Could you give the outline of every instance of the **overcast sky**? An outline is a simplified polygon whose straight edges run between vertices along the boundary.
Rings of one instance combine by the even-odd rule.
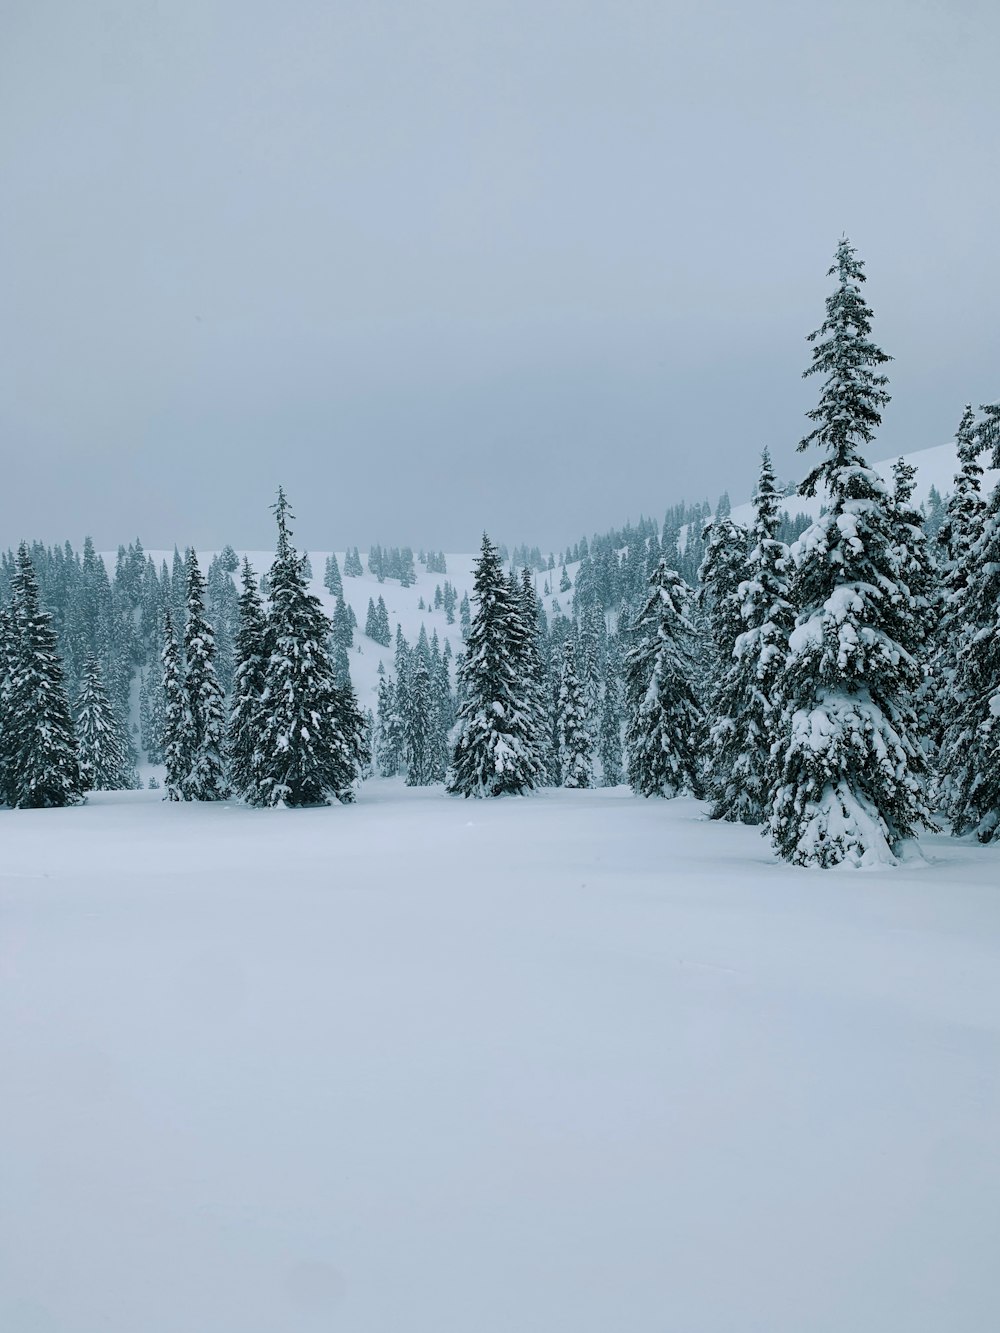
[[[964,402],[1000,396],[1000,82],[1000,5],[994,0],[731,0],[283,0],[0,0],[0,422],[6,465],[0,478],[0,544],[92,536],[103,548],[139,534],[147,545],[267,545],[274,488],[283,481],[298,516],[297,539],[313,549],[375,542],[469,548],[481,530],[550,547],[682,499],[747,496],[765,443],[785,476],[801,477],[806,463],[793,452],[819,384],[799,379],[810,357],[805,335],[821,322],[834,245],[846,230],[867,264],[876,338],[892,356],[892,395],[875,456],[934,445],[952,436]]]

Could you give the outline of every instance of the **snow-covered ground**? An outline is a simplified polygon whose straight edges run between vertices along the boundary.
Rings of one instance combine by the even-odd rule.
[[[1000,864],[999,850],[933,837],[925,845],[937,864],[849,875],[778,866],[755,830],[707,823],[695,802],[643,802],[623,792],[544,792],[527,799],[472,803],[374,781],[353,808],[292,812],[165,804],[149,792],[97,796],[81,810],[4,812],[0,994],[0,1328],[15,1333],[753,1333],[992,1333],[1000,1324]]]

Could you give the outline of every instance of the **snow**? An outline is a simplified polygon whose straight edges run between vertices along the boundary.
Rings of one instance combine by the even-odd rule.
[[[918,507],[928,499],[932,486],[944,497],[954,490],[954,476],[960,468],[955,442],[949,443],[903,455],[904,461],[916,468],[912,501]],[[802,513],[818,518],[824,500],[824,496],[803,497],[796,494],[784,499],[783,508],[792,515]],[[988,469],[989,454],[985,451],[979,458],[984,470],[982,481],[982,496],[988,495],[993,486],[1000,482],[1000,471]],[[872,469],[892,491],[893,482],[892,469],[897,461],[897,456],[874,463]],[[756,513],[751,502],[732,508],[732,519],[746,527],[751,527]]]
[[[97,795],[85,808],[3,813],[1,1015],[0,1327],[13,1333],[303,1333],[341,1329],[356,1333],[640,1333],[991,1333],[1000,1300],[1000,850],[938,836],[922,840],[932,863],[842,877],[778,865],[755,829],[707,822],[695,801],[640,801],[624,791],[544,791],[528,798],[479,803],[372,781],[354,807],[290,812],[165,803],[153,791]]]

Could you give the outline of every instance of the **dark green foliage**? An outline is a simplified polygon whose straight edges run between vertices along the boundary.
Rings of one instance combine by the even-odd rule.
[[[660,561],[650,580],[650,595],[630,635],[631,644],[625,658],[626,707],[627,717],[626,744],[628,782],[639,795],[673,797],[684,794],[701,795],[697,760],[704,720],[693,689],[695,632],[688,615],[692,592],[676,572]]]
[[[342,802],[353,800],[353,785],[358,776],[364,751],[364,722],[349,682],[338,686],[328,645],[332,627],[317,598],[308,591],[298,556],[290,541],[289,506],[281,490],[274,508],[278,526],[278,546],[270,577],[271,593],[266,635],[266,661],[260,742],[259,787],[253,799],[269,805],[283,804],[294,807],[328,804],[331,795]]]
[[[266,621],[254,571],[245,557],[242,570],[242,589],[239,599],[239,626],[236,637],[234,683],[231,699],[228,729],[228,747],[230,779],[237,794],[250,804],[261,803],[259,738],[263,728],[262,707],[266,670]]]
[[[448,790],[462,795],[482,797],[521,793],[538,785],[543,776],[537,756],[538,750],[531,713],[524,705],[524,680],[519,668],[523,660],[524,622],[519,604],[505,578],[500,553],[484,533],[481,552],[475,566],[474,597],[478,608],[471,624],[466,657],[460,669],[463,696],[458,715],[458,731],[448,778]]]
[[[82,790],[122,790],[134,786],[135,780],[130,771],[125,743],[102,681],[97,657],[90,657],[85,664],[83,683],[75,707],[76,730]]]
[[[846,239],[841,242],[831,272],[838,284],[826,303],[826,321],[813,336],[813,361],[806,373],[825,376],[819,404],[808,416],[817,424],[799,448],[819,444],[826,453],[802,485],[805,494],[822,487],[831,508],[795,543],[790,595],[797,617],[779,686],[784,732],[775,746],[775,797],[769,826],[781,857],[795,863],[827,867],[842,863],[892,862],[902,842],[930,821],[923,793],[926,765],[913,702],[923,674],[916,655],[921,639],[903,551],[909,539],[894,500],[860,454],[861,446],[871,441],[887,397],[885,376],[872,370],[890,359],[870,340],[871,314],[861,295],[863,268]]]
[[[4,798],[8,804],[22,808],[59,807],[81,802],[83,795],[75,732],[66,692],[64,673],[51,616],[41,608],[38,585],[26,543],[20,544],[12,586],[12,605],[6,624],[4,663],[6,674],[2,706],[2,732]]]

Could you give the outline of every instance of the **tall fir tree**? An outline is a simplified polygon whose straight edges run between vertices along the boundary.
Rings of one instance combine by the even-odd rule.
[[[811,336],[813,361],[804,374],[824,376],[819,405],[807,415],[816,424],[798,448],[821,447],[824,455],[803,482],[803,494],[823,493],[830,508],[793,545],[791,593],[796,619],[781,680],[782,731],[775,749],[776,769],[770,831],[780,856],[796,864],[829,867],[839,864],[894,863],[904,842],[931,822],[924,795],[926,765],[913,702],[923,674],[915,653],[919,646],[900,549],[903,540],[896,507],[881,478],[866,465],[860,449],[872,441],[888,398],[887,377],[878,369],[890,359],[870,338],[872,314],[862,295],[863,265],[846,238],[840,242],[830,274],[837,279],[821,328]]]
[[[76,731],[82,790],[126,790],[133,785],[125,743],[102,681],[98,659],[92,655],[86,660],[81,690],[75,705]]]
[[[471,622],[466,655],[460,669],[462,696],[447,784],[449,791],[466,796],[486,797],[521,793],[538,785],[543,779],[533,732],[533,719],[524,704],[525,682],[521,673],[523,661],[523,617],[505,576],[500,552],[484,533],[481,551],[474,569],[474,597],[477,611]]]
[[[589,788],[593,783],[592,739],[584,686],[578,675],[574,639],[568,636],[564,644],[559,696],[560,766],[563,786],[569,788]]]
[[[195,552],[192,548],[187,554],[187,595],[184,643],[184,689],[187,702],[185,744],[186,771],[179,787],[184,800],[213,801],[225,799],[229,793],[226,771],[225,747],[226,719],[224,693],[215,669],[215,642],[213,629],[205,614],[206,585]]]
[[[344,803],[353,800],[353,785],[359,774],[363,747],[363,721],[349,684],[339,688],[328,644],[332,627],[317,598],[308,591],[300,560],[291,542],[290,507],[281,488],[274,509],[278,530],[277,550],[269,579],[270,601],[266,636],[267,652],[257,800],[268,805],[307,806],[328,804],[332,796]]]
[[[609,674],[606,680],[601,707],[598,737],[598,751],[602,773],[602,786],[613,787],[622,783],[622,715],[621,690],[617,675]]]
[[[936,787],[936,799],[945,810],[950,806],[956,776],[963,763],[960,738],[966,700],[962,698],[959,671],[968,640],[974,630],[966,618],[968,587],[975,577],[972,554],[982,530],[986,504],[981,494],[983,470],[980,461],[986,445],[972,405],[966,405],[955,437],[959,467],[937,537],[942,567],[941,607],[937,623],[932,665],[935,714],[932,736],[938,749],[949,753],[939,764]]]
[[[787,581],[788,547],[778,539],[782,506],[770,457],[765,449],[754,501],[755,513],[746,577],[736,590],[740,630],[733,645],[731,659],[713,695],[714,711],[709,737],[713,783],[712,818],[759,824],[767,818],[771,804],[773,768],[770,749],[781,728],[776,686],[782,672],[793,620]]]
[[[955,702],[941,757],[943,772],[947,779],[946,808],[955,835],[973,832],[984,844],[1000,838],[1000,480],[990,493],[978,534],[972,539],[967,564],[968,583],[964,595],[964,625],[957,636],[961,652],[954,676]],[[1000,470],[1000,404],[984,406],[985,418],[979,428],[980,442],[992,450],[992,466]]]
[[[341,574],[335,553],[331,553],[325,560],[324,585],[331,596],[335,598],[343,595],[343,586]]]
[[[266,670],[266,622],[256,574],[245,556],[241,573],[241,591],[239,599],[239,625],[235,642],[235,667],[228,728],[228,749],[230,778],[236,793],[250,804],[261,804],[259,738],[264,724],[262,712]]]
[[[426,786],[436,781],[432,709],[432,682],[430,672],[429,647],[423,626],[413,654],[403,717],[404,737],[404,757],[406,768],[406,781],[408,786]]]
[[[41,607],[37,580],[26,542],[19,547],[11,588],[12,598],[10,623],[13,633],[8,648],[8,696],[4,710],[6,727],[2,743],[8,759],[5,763],[8,803],[20,808],[60,807],[80,803],[83,793],[75,731],[65,687],[65,678],[50,614]]]
[[[184,800],[183,785],[190,768],[188,741],[191,731],[180,646],[174,629],[172,612],[169,605],[165,612],[161,659],[163,702],[163,721],[162,746],[166,770],[165,783],[165,799],[174,802]]]
[[[688,614],[691,602],[691,589],[661,558],[649,581],[651,592],[631,634],[632,643],[625,657],[627,712],[626,745],[628,783],[638,795],[671,797],[702,794],[698,760],[704,718],[693,688],[695,631]]]
[[[700,567],[697,600],[698,624],[703,645],[696,682],[696,692],[705,702],[709,735],[734,725],[733,709],[738,706],[730,691],[735,644],[743,629],[741,586],[748,576],[749,533],[734,521],[720,498],[719,509],[726,508],[703,531],[705,553]],[[710,738],[707,750],[707,787],[717,797],[729,776],[725,764],[717,766],[718,750]]]

